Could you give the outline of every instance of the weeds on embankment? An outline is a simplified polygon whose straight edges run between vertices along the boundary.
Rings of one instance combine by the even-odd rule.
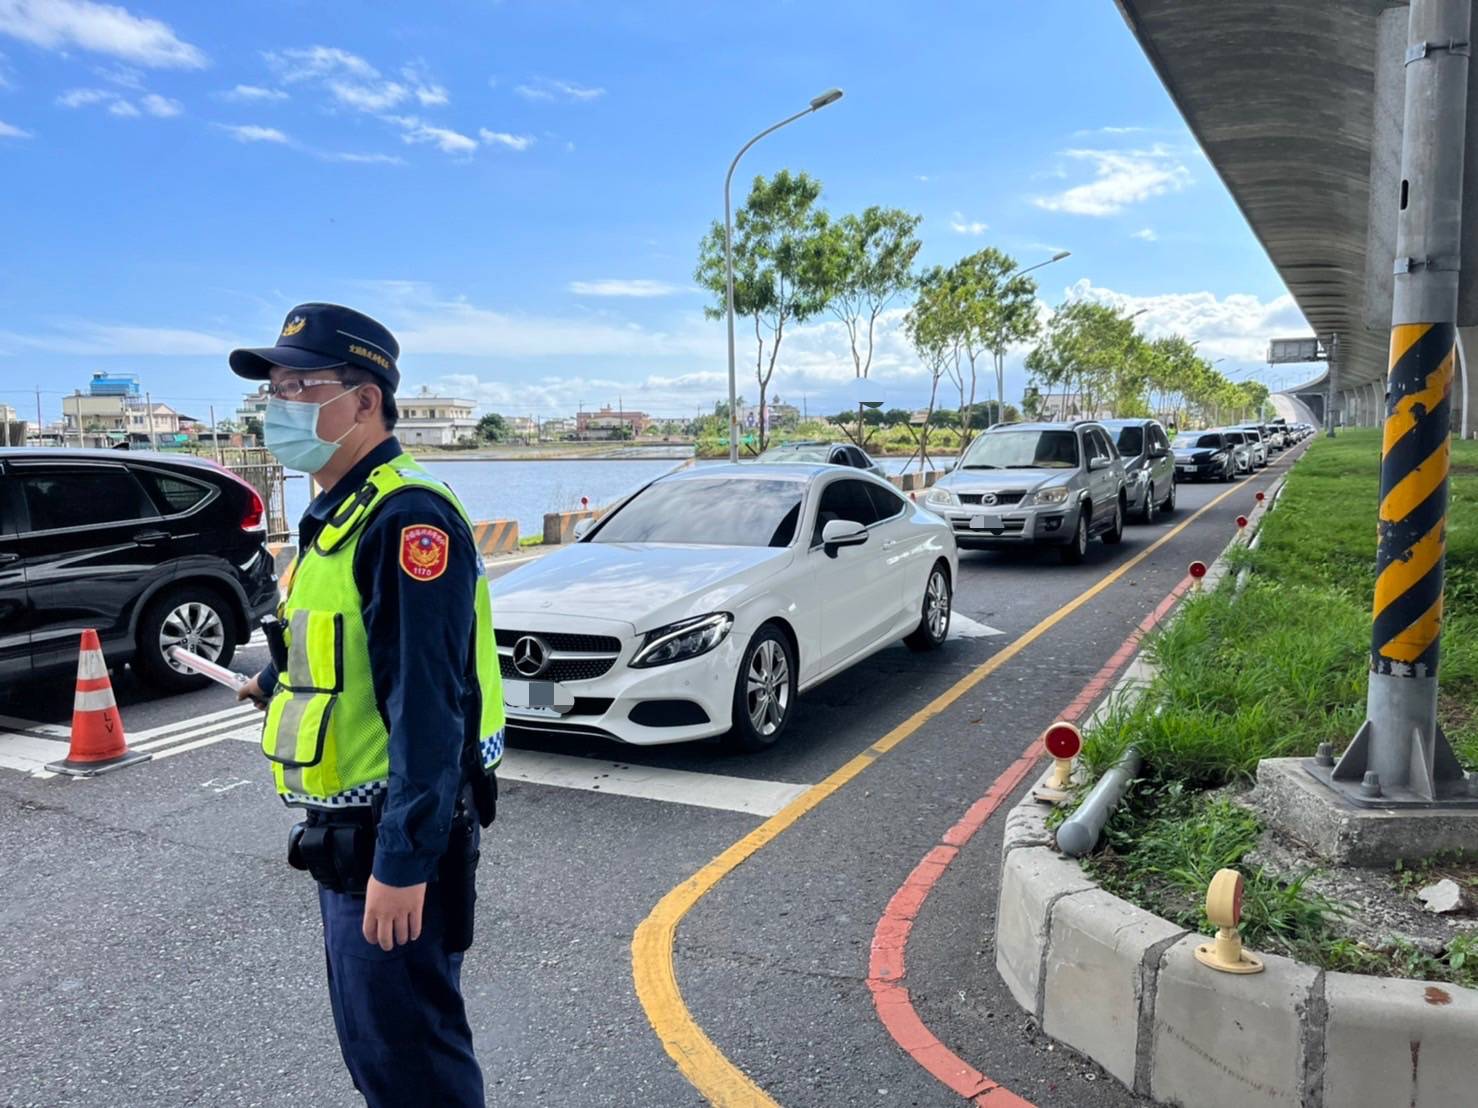
[[[1218,867],[1238,864],[1262,833],[1255,816],[1210,790],[1250,783],[1261,757],[1310,756],[1323,740],[1342,750],[1363,721],[1374,581],[1380,449],[1379,432],[1349,431],[1336,440],[1318,439],[1293,470],[1280,503],[1265,519],[1258,550],[1234,550],[1232,565],[1252,569],[1242,595],[1234,598],[1229,576],[1220,590],[1188,601],[1180,615],[1145,643],[1158,672],[1146,695],[1132,707],[1116,709],[1086,736],[1082,757],[1091,779],[1113,764],[1132,741],[1143,754],[1146,775],[1108,825],[1107,850],[1087,863],[1107,889],[1185,926],[1207,930],[1202,904],[1207,883]],[[1454,941],[1441,959],[1404,946],[1375,951],[1338,936],[1339,906],[1303,887],[1246,868],[1243,934],[1252,946],[1336,969],[1409,975],[1478,987],[1478,931]],[[1448,528],[1446,614],[1442,644],[1440,718],[1464,765],[1478,769],[1478,481],[1478,442],[1454,441]]]

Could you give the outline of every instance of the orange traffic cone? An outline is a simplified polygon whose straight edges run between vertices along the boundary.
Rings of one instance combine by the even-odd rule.
[[[69,753],[66,759],[45,765],[48,771],[76,776],[92,776],[136,762],[149,760],[149,753],[128,750],[122,722],[117,707],[97,633],[92,629],[85,629],[82,634]]]

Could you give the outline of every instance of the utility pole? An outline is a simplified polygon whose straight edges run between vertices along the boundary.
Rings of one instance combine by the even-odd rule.
[[[150,393],[146,391],[146,416],[150,445],[150,449],[156,451],[158,449],[155,435],[153,406]]]
[[[36,400],[37,423],[36,430],[36,443],[39,448],[42,444],[42,416],[41,391],[38,385],[35,390]]]
[[[1382,459],[1377,561],[1366,721],[1332,772],[1332,784],[1357,804],[1388,806],[1470,803],[1462,768],[1437,723],[1438,667],[1443,605],[1451,404],[1456,345],[1472,4],[1450,0],[1411,0],[1405,60],[1405,105],[1388,384]]]
[[[215,457],[218,464],[221,463],[222,458],[213,403],[209,407],[209,412],[211,423],[211,434]]]
[[[1337,369],[1339,365],[1339,334],[1332,333],[1329,341],[1327,358],[1325,413],[1326,433],[1329,438],[1336,437],[1335,408],[1335,381]]]

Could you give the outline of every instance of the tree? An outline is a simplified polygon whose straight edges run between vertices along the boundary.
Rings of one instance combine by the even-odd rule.
[[[859,215],[849,213],[829,225],[821,238],[819,255],[820,279],[829,310],[843,323],[848,335],[856,378],[867,379],[874,353],[877,320],[895,298],[913,287],[915,279],[911,268],[922,244],[914,233],[922,217],[899,209],[870,206]]]
[[[476,437],[479,442],[497,442],[506,441],[510,434],[510,429],[504,417],[497,413],[490,412],[481,417],[476,427]]]
[[[1135,332],[1132,318],[1107,305],[1092,300],[1072,300],[1060,306],[1051,318],[1041,339],[1027,357],[1026,366],[1035,379],[1050,392],[1054,386],[1065,393],[1077,392],[1078,412],[1084,416],[1095,412],[1105,398],[1115,397],[1127,375],[1134,372],[1136,353],[1142,342]]]
[[[766,398],[787,324],[803,322],[826,308],[822,241],[828,225],[826,213],[815,206],[823,186],[806,174],[781,170],[770,180],[757,176],[747,199],[734,216],[733,254],[735,314],[753,322],[756,345],[756,376],[759,388],[758,449],[766,448]],[[715,296],[715,303],[704,311],[708,318],[721,319],[725,317],[726,279],[723,224],[715,222],[700,244],[695,279]]]
[[[956,381],[960,380],[960,350],[957,315],[948,284],[946,272],[942,267],[936,266],[924,272],[917,282],[918,294],[904,321],[905,332],[931,377],[930,395],[923,425],[919,434],[918,451],[921,471],[927,464],[927,445],[930,427],[937,419],[943,425],[943,413],[936,414],[937,395],[941,380],[947,376]]]

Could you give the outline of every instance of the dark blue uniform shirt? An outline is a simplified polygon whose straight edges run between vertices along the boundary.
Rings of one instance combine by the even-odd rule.
[[[480,704],[472,646],[475,594],[482,571],[473,537],[458,511],[440,494],[413,487],[393,494],[378,508],[364,529],[355,552],[353,572],[361,596],[376,701],[389,733],[389,789],[378,830],[373,872],[378,881],[394,886],[414,885],[432,878],[445,847],[461,779],[460,756],[466,728],[479,725]],[[299,525],[299,550],[307,549],[326,521],[364,482],[372,470],[404,452],[393,436],[368,454],[333,487],[313,499]],[[437,527],[449,536],[447,569],[431,581],[416,580],[400,567],[403,529],[420,525]],[[278,673],[270,663],[258,679],[265,693],[274,689]]]

